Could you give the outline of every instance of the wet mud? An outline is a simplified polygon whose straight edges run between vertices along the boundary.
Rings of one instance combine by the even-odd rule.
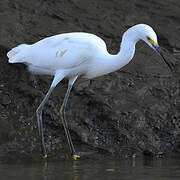
[[[23,43],[31,44],[43,38],[59,33],[77,31],[82,31],[94,33],[104,39],[108,47],[108,51],[114,54],[118,52],[123,32],[133,25],[140,23],[150,24],[158,34],[159,43],[168,59],[175,65],[175,70],[171,73],[159,56],[143,42],[139,42],[136,47],[136,53],[134,59],[126,66],[120,70],[105,76],[84,82],[79,81],[75,84],[70,97],[67,108],[67,115],[68,123],[72,138],[77,151],[94,151],[98,154],[105,153],[110,156],[113,155],[122,157],[147,155],[152,156],[161,156],[168,153],[180,151],[180,35],[180,1],[156,0],[139,1],[129,0],[113,0],[109,1],[105,0],[63,0],[59,1],[33,0],[1,0],[0,5],[0,115],[0,160],[8,158],[21,159],[40,159],[40,146],[35,111],[49,88],[52,78],[48,76],[34,76],[28,72],[25,65],[21,64],[8,64],[8,60],[6,56],[7,51],[13,47]],[[67,82],[63,81],[55,89],[45,107],[43,114],[46,147],[49,155],[53,159],[65,158],[68,157],[69,152],[65,134],[59,116],[59,109],[66,91],[67,86]]]

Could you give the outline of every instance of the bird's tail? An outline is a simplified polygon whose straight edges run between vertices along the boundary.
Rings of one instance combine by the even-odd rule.
[[[19,45],[16,47],[10,50],[7,54],[8,58],[9,58],[8,62],[10,63],[14,63],[23,62],[24,58],[23,51],[24,53],[24,48],[28,46],[27,44],[22,44],[20,45]]]

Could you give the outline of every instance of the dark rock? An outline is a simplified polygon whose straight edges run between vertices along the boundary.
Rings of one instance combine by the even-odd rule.
[[[5,105],[7,105],[11,103],[11,100],[9,96],[8,95],[4,95],[2,100],[2,104]]]
[[[168,59],[175,64],[175,72],[170,72],[158,55],[142,42],[138,43],[135,57],[127,66],[118,71],[91,81],[81,82],[77,82],[74,87],[69,100],[67,110],[68,123],[72,136],[73,141],[78,151],[105,151],[119,156],[130,157],[142,155],[156,156],[175,151],[180,151],[180,95],[179,91],[180,87],[180,67],[179,42],[180,2],[169,3],[167,0],[136,1],[116,0],[109,1],[101,0],[102,1],[93,0],[85,2],[84,0],[52,1],[21,0],[9,1],[5,0],[0,2],[0,23],[2,28],[0,28],[0,85],[0,96],[1,103],[0,110],[0,159],[8,157],[15,154],[19,158],[37,159],[40,154],[40,147],[35,112],[42,99],[47,91],[52,80],[52,77],[42,76],[36,76],[38,84],[34,84],[34,79],[27,71],[25,65],[19,64],[8,64],[6,55],[7,51],[13,47],[23,43],[31,44],[45,37],[64,32],[79,31],[83,31],[95,33],[104,39],[107,43],[108,51],[114,54],[118,52],[122,34],[130,26],[140,23],[146,23],[152,26],[158,34],[160,44]],[[65,136],[62,125],[59,121],[59,107],[63,100],[67,86],[67,82],[63,81],[54,91],[51,96],[45,107],[43,115],[44,121],[45,139],[48,152],[55,159],[64,159],[69,152]]]

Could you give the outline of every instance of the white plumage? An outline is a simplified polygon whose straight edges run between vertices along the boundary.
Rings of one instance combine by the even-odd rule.
[[[69,77],[77,75],[82,75],[87,78],[93,78],[116,70],[120,68],[129,62],[132,58],[134,54],[136,42],[141,39],[148,43],[146,36],[152,36],[153,41],[157,42],[157,37],[152,28],[144,24],[140,24],[135,26],[127,31],[124,35],[122,41],[121,47],[121,51],[116,55],[112,55],[107,52],[106,44],[102,39],[97,36],[93,34],[80,32],[81,33],[66,33],[46,38],[41,40],[36,43],[29,45],[24,44],[12,49],[8,54],[10,64],[11,63],[24,63],[28,65],[30,71],[35,73],[42,74],[47,74],[54,75],[57,70],[62,70],[66,71],[66,76]]]
[[[54,79],[48,92],[40,105],[37,110],[37,115],[40,135],[41,139],[42,153],[45,158],[47,155],[44,143],[43,127],[42,122],[42,111],[45,104],[55,86],[64,78],[68,78],[69,80],[68,89],[60,111],[61,119],[62,119],[67,138],[73,158],[76,159],[81,156],[77,153],[76,153],[73,145],[67,125],[65,117],[65,109],[68,97],[72,87],[75,81],[78,77],[88,78],[89,79],[109,73],[119,69],[128,63],[133,58],[135,51],[135,46],[138,41],[142,40],[148,44],[152,48],[158,52],[162,57],[167,65],[172,69],[172,65],[165,59],[159,46],[157,42],[157,38],[156,34],[153,29],[149,26],[144,24],[139,24],[132,27],[126,31],[123,35],[120,50],[118,54],[114,55],[109,54],[105,43],[102,39],[97,36],[93,34],[81,32],[67,33],[57,35],[43,39],[31,45],[23,44],[16,47],[7,53],[9,59],[9,63],[22,63],[26,64],[31,72],[38,74],[44,74],[53,75]]]
[[[66,71],[68,76],[80,75],[84,75],[88,73],[92,66],[96,66],[96,62],[97,58],[101,56],[105,53],[108,55],[105,42],[100,38],[95,35],[87,33],[65,33],[63,34],[57,35],[43,39],[36,43],[32,45],[24,45],[24,44],[12,49],[8,54],[10,64],[11,63],[24,63],[28,65],[30,71],[40,74],[47,74],[54,75],[57,70],[62,70]]]

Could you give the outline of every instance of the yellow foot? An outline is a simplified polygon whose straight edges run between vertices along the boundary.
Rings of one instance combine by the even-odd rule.
[[[45,155],[43,155],[43,159],[46,159],[47,158],[47,154]]]
[[[78,160],[76,159],[80,158],[80,155],[74,154],[72,156],[74,160]]]

